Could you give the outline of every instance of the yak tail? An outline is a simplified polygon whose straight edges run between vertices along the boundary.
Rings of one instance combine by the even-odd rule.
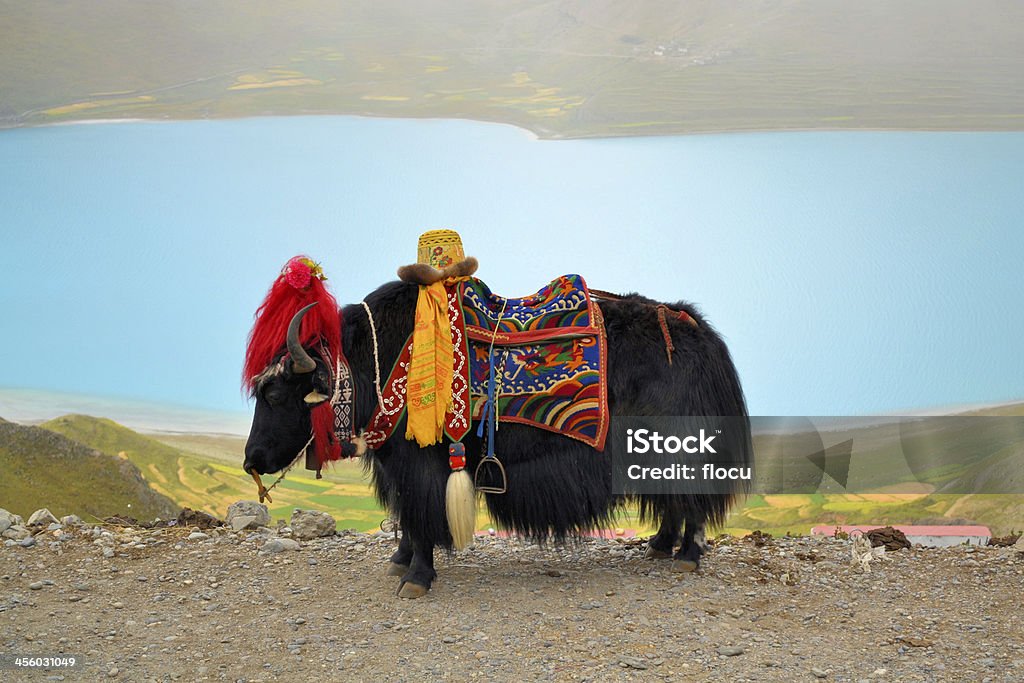
[[[464,550],[472,541],[474,536],[476,511],[473,481],[467,472],[463,469],[451,472],[448,478],[446,490],[446,516],[454,548],[458,550]]]

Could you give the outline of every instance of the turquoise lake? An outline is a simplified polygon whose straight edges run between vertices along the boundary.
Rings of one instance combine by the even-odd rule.
[[[453,227],[482,265],[478,275],[502,295],[525,295],[561,273],[578,272],[595,288],[695,302],[730,343],[754,415],[861,415],[1024,398],[1024,133],[807,132],[541,142],[513,127],[464,121],[297,117],[210,121],[81,125],[0,131],[0,358],[0,387],[129,398],[237,413],[249,409],[238,387],[242,354],[253,312],[286,259],[302,252],[321,262],[340,301],[353,303],[415,259],[417,234],[429,228]]]

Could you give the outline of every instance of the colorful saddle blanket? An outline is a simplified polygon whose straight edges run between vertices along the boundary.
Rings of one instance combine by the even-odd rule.
[[[473,419],[482,418],[488,394],[491,362],[496,363],[494,389],[500,422],[517,422],[560,433],[602,450],[608,427],[605,335],[599,308],[592,301],[585,282],[580,275],[563,275],[531,296],[515,299],[496,296],[481,280],[471,279],[463,283],[461,301],[469,347],[469,381]]]
[[[446,417],[445,432],[452,441],[459,441],[467,434],[472,419],[480,419],[487,399],[491,361],[495,362],[495,392],[499,421],[527,424],[576,439],[603,451],[609,420],[607,400],[606,342],[600,309],[593,302],[582,276],[565,274],[530,296],[511,300],[493,294],[484,282],[472,277],[448,288],[448,310],[454,348],[453,405]],[[379,447],[390,436],[405,410],[405,381],[412,349],[411,336],[382,389],[382,403],[372,417],[365,436],[371,448]]]

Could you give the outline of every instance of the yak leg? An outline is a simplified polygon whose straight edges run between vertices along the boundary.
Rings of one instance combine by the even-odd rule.
[[[667,559],[672,557],[673,550],[679,539],[681,522],[669,513],[662,518],[657,534],[649,539],[644,559]]]
[[[687,517],[680,550],[674,555],[672,567],[674,571],[691,572],[698,569],[701,557],[706,550],[705,529],[706,520],[701,520]]]
[[[408,598],[417,598],[425,596],[437,574],[433,565],[433,543],[418,543],[411,541],[413,549],[412,561],[409,569],[402,578],[397,593],[399,597]]]
[[[391,556],[387,572],[387,576],[403,576],[409,571],[412,560],[414,554],[411,539],[407,533],[402,533],[400,540],[398,549]]]

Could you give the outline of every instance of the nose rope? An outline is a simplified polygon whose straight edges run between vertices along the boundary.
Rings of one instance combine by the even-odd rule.
[[[276,487],[285,477],[288,472],[295,464],[314,440],[313,434],[311,434],[309,439],[298,453],[290,464],[282,471],[280,475],[269,488],[264,486],[259,474],[253,469],[249,471],[258,487],[259,501],[261,504],[265,500],[272,503],[273,501],[270,495],[270,491]]]

